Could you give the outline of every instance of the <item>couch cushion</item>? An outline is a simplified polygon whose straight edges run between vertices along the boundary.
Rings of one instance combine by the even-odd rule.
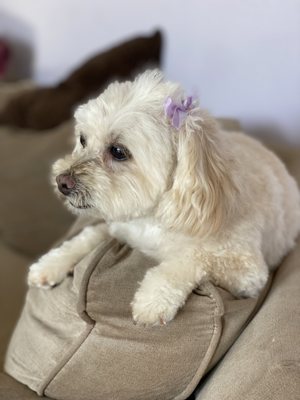
[[[0,232],[3,241],[24,254],[32,257],[45,252],[56,239],[64,234],[75,218],[66,210],[55,196],[49,182],[50,166],[58,157],[64,154],[71,148],[72,140],[72,123],[68,122],[39,136],[30,131],[16,128],[0,127],[0,157],[1,161],[0,178],[1,191],[0,212]]]
[[[132,323],[130,303],[141,279],[154,262],[137,251],[120,244],[112,238],[98,246],[75,267],[74,277],[69,277],[60,285],[49,291],[33,288],[29,290],[23,312],[9,346],[5,368],[9,374],[35,391],[57,399],[70,400],[97,399],[148,400],[186,399],[192,392],[203,375],[216,363],[239,334],[257,306],[257,300],[251,299],[236,300],[231,294],[208,283],[204,285],[192,294],[184,308],[168,326],[143,328]],[[75,232],[88,222],[84,220],[78,222]]]
[[[24,299],[27,288],[25,276],[27,273],[27,268],[30,262],[28,258],[14,251],[9,247],[0,241],[0,313],[1,317],[0,330],[0,370],[2,367],[8,341],[20,312]]]

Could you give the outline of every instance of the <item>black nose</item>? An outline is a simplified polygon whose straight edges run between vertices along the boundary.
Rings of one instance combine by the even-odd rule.
[[[60,192],[67,196],[70,195],[70,194],[74,188],[76,183],[74,179],[70,175],[66,174],[61,174],[56,177],[56,180],[57,184]]]

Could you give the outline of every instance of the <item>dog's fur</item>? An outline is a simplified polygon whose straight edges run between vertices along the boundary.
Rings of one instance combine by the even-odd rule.
[[[30,268],[29,284],[44,287],[52,286],[63,280],[69,270],[105,237],[111,235],[157,260],[158,265],[148,271],[135,295],[132,303],[133,317],[136,322],[144,324],[163,324],[173,319],[178,309],[183,306],[189,294],[204,280],[210,280],[238,296],[256,297],[266,283],[269,272],[293,246],[300,227],[300,200],[297,185],[279,159],[255,140],[240,133],[222,131],[212,117],[197,106],[190,110],[181,128],[176,130],[164,114],[163,105],[167,96],[182,99],[184,94],[179,85],[164,81],[161,72],[154,70],[142,74],[134,82],[112,83],[101,96],[78,108],[75,114],[76,124],[76,145],[72,155],[56,162],[53,169],[55,175],[66,173],[75,178],[76,186],[70,195],[62,197],[70,210],[80,214],[87,213],[104,220],[106,224],[87,228],[75,238],[52,250]],[[131,155],[127,161],[116,161],[109,152],[111,144],[125,145]],[[86,138],[86,148],[80,142],[80,134]]]

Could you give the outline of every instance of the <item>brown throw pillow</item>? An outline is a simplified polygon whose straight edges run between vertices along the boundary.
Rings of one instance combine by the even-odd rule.
[[[71,117],[74,106],[80,102],[88,96],[102,91],[107,84],[116,79],[130,79],[139,71],[148,67],[154,66],[158,66],[160,62],[162,39],[160,32],[156,32],[153,36],[147,37],[140,37],[130,40],[115,47],[92,58],[77,69],[66,79],[54,87],[46,88],[41,87],[25,92],[10,100],[5,107],[0,113],[0,123],[7,124],[19,127],[40,130],[48,129],[54,127],[67,120]]]

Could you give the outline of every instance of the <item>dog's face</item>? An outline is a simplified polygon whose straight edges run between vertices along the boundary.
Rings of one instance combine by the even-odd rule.
[[[161,77],[158,72],[153,71],[146,76],[142,76],[134,82],[114,83],[99,97],[78,108],[75,114],[76,124],[75,128],[76,144],[72,154],[55,163],[53,169],[59,191],[67,206],[74,212],[89,212],[108,221],[120,220],[145,215],[153,209],[166,189],[174,166],[174,142],[167,123],[164,118],[163,103],[166,96],[164,84],[159,83]]]
[[[183,90],[176,84],[163,81],[163,75],[158,71],[147,71],[132,82],[111,84],[101,96],[78,108],[75,114],[76,126],[75,130],[76,144],[72,154],[56,162],[53,168],[57,189],[70,210],[77,213],[86,212],[103,219],[107,222],[125,220],[142,216],[153,216],[159,220],[168,228],[194,235],[218,230],[233,208],[234,190],[229,171],[228,149],[218,130],[215,121],[198,107],[193,107],[187,114],[183,125],[176,129],[164,113],[164,101],[170,96],[183,96]]]

